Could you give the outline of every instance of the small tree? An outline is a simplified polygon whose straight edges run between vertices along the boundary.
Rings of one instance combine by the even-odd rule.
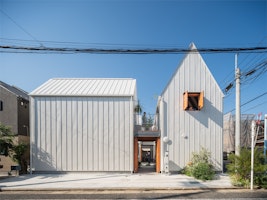
[[[139,99],[138,102],[134,109],[134,112],[140,114],[142,113],[142,104],[141,106]]]
[[[23,173],[27,173],[27,163],[25,155],[26,150],[27,152],[28,146],[28,145],[23,143],[19,143],[19,144],[14,146],[12,150],[12,159],[21,166],[21,172]]]
[[[148,131],[149,129],[153,124],[153,118],[150,114],[149,116],[145,123],[145,127]]]
[[[8,156],[12,158],[12,160],[13,160],[20,165],[23,173],[26,173],[27,169],[27,165],[25,155],[25,153],[28,147],[29,146],[23,143],[19,143],[18,145],[15,145],[13,142],[14,138],[14,134],[12,132],[10,127],[2,124],[0,122],[0,151],[1,155]]]
[[[191,160],[188,164],[183,171],[186,175],[191,176],[192,176],[197,179],[203,180],[212,180],[215,174],[214,168],[212,163],[211,160],[211,153],[206,149],[202,147],[199,153],[197,153],[193,152],[192,155],[193,156]]]
[[[12,133],[11,128],[0,123],[0,154],[6,156],[10,156],[11,151],[14,145],[13,144],[14,135]]]
[[[250,150],[246,148],[242,148],[240,151],[240,155],[238,156],[234,154],[230,154],[229,157],[230,162],[227,166],[227,169],[230,176],[232,180],[232,184],[236,186],[240,186],[249,187],[250,183],[251,167],[251,150]],[[256,147],[254,153],[254,184],[260,186],[258,187],[262,187],[267,188],[267,175],[266,173],[267,167],[264,162],[265,162],[264,159],[263,152],[258,149],[258,147]]]

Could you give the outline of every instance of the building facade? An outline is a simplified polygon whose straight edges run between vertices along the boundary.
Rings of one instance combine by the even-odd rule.
[[[160,118],[161,142],[161,159],[162,157],[161,167],[162,171],[179,171],[187,165],[191,158],[193,152],[199,152],[202,147],[211,152],[212,159],[217,171],[222,171],[223,161],[223,94],[216,81],[212,75],[203,59],[193,43],[190,47],[191,52],[186,55],[171,78],[169,82],[159,98],[158,109]],[[167,167],[164,163],[164,159],[169,161]]]
[[[15,137],[13,142],[16,144],[22,142],[28,144],[29,142],[29,100],[28,93],[19,88],[5,83],[0,80],[0,123],[11,128],[11,130]],[[17,165],[11,159],[11,158],[0,155],[0,167],[1,165],[0,171],[5,172],[10,171],[12,165]],[[26,156],[26,160],[27,164],[25,165],[29,165],[29,156]]]
[[[133,158],[134,104],[137,102],[136,79],[51,79],[30,93],[31,111],[31,129],[32,133],[31,142],[31,169],[37,172],[44,171],[123,171],[133,172]]]
[[[69,171],[108,171],[139,172],[141,162],[154,162],[154,172],[177,172],[184,168],[190,160],[193,152],[199,152],[203,147],[211,152],[211,157],[217,171],[222,171],[223,163],[223,94],[217,83],[193,43],[190,47],[191,52],[186,55],[171,78],[158,100],[154,121],[149,119],[150,126],[142,121],[139,110],[136,117],[137,96],[136,79],[51,79],[32,92],[30,96],[31,109],[30,113],[31,119],[31,169],[37,172],[48,171],[64,172]]]
[[[0,122],[5,125],[10,126],[12,131],[15,135],[20,135],[29,136],[29,129],[28,131],[29,123],[29,98],[27,92],[26,92],[19,88],[14,86],[11,86],[5,83],[0,81]]]

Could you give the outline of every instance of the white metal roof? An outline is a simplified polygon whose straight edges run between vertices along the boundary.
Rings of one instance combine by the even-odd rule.
[[[128,78],[121,79],[117,78],[54,78],[56,79],[51,79],[46,82],[36,89],[30,93],[30,96],[132,96],[136,97],[136,80]]]

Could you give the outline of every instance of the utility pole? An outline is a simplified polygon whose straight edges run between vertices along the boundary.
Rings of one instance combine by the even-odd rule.
[[[240,69],[238,67],[237,54],[235,54],[235,70],[236,88],[236,114],[235,131],[235,155],[239,156],[240,154],[240,127],[241,119],[240,108],[240,78],[241,74],[240,73]]]
[[[254,142],[255,132],[255,128],[256,124],[254,120],[253,119],[251,126],[251,182],[250,180],[251,186],[251,190],[253,190],[254,171]]]
[[[267,148],[267,114],[265,114],[264,127],[264,152],[265,164],[267,164],[266,154]]]

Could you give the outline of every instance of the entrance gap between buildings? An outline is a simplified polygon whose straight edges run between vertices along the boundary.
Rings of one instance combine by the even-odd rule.
[[[160,137],[135,137],[134,140],[134,172],[137,173],[150,173],[155,172],[160,173]]]

